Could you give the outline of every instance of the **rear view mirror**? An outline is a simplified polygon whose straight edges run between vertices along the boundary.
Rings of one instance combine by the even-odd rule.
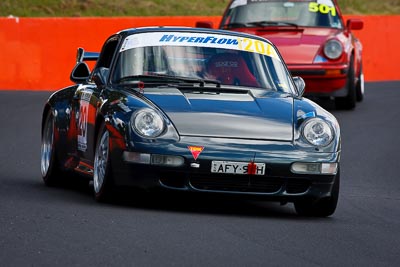
[[[359,30],[363,29],[363,27],[364,25],[362,20],[358,19],[351,19],[347,20],[347,28],[350,30]]]
[[[108,77],[109,69],[104,67],[102,67],[95,69],[93,72],[93,78],[92,78],[95,83],[98,87],[104,86],[106,83]]]
[[[90,72],[88,65],[84,62],[78,62],[74,67],[70,75],[70,80],[76,83],[80,83],[84,82],[89,78]]]
[[[304,94],[305,88],[306,85],[304,80],[303,79],[303,78],[296,76],[292,78],[294,79],[293,80],[297,89],[299,97],[300,96],[302,96]]]

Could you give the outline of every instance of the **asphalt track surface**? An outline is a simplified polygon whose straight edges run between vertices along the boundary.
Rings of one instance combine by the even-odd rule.
[[[70,186],[50,188],[42,184],[39,166],[40,158],[40,117],[43,104],[51,92],[0,92],[1,129],[0,141],[0,266],[397,266],[400,261],[400,137],[400,82],[368,83],[366,87],[366,99],[353,111],[341,111],[330,109],[337,117],[342,127],[342,180],[339,205],[335,214],[329,218],[309,218],[296,216],[292,203],[282,207],[278,204],[244,200],[181,195],[177,196],[152,195],[138,198],[125,197],[110,204],[99,204],[94,201],[90,188],[77,188]],[[330,103],[324,103],[328,109]]]

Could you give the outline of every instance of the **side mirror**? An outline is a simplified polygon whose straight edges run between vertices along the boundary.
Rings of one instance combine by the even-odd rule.
[[[298,94],[300,97],[304,94],[305,88],[306,85],[304,80],[303,79],[303,78],[296,76],[292,78],[294,79],[293,80],[298,92]]]
[[[207,28],[212,29],[213,27],[213,22],[209,21],[197,21],[195,25],[196,28]]]
[[[88,65],[84,62],[78,62],[74,67],[70,75],[70,80],[78,84],[79,83],[85,82],[89,77],[90,75],[90,71]]]
[[[96,68],[93,72],[92,80],[93,80],[98,87],[104,86],[106,83],[108,76],[109,72],[109,68],[101,67],[100,68]]]
[[[348,20],[347,21],[347,28],[350,30],[359,30],[363,29],[364,24],[362,20],[358,19],[350,19]]]

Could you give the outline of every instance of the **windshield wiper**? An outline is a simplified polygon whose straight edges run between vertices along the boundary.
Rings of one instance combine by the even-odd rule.
[[[236,22],[235,23],[231,23],[223,25],[223,29],[237,28],[244,27],[248,27],[250,26],[246,23],[242,23]]]
[[[199,83],[200,85],[200,87],[204,87],[206,83],[215,84],[218,86],[216,87],[221,87],[221,82],[219,80],[211,79],[193,78],[184,77],[180,77],[178,76],[177,78],[182,81],[188,83]]]
[[[140,75],[135,75],[123,77],[116,82],[121,83],[127,81],[135,81],[150,82],[154,82],[158,83],[161,82],[166,84],[175,83],[181,84],[184,83],[199,83],[201,87],[204,87],[206,83],[216,84],[218,88],[219,86],[220,88],[221,82],[220,81],[211,79],[205,79],[197,78],[185,77],[169,75],[161,74],[149,74],[145,75],[144,74]]]
[[[149,74],[143,74],[139,75],[135,75],[127,76],[121,78],[116,82],[119,83],[120,83],[128,81],[139,81],[154,82],[158,82],[162,81],[164,82],[177,81],[174,76]]]
[[[222,87],[178,87],[178,89],[185,93],[200,94],[217,95],[222,93],[239,94],[247,94],[249,93],[249,89],[240,88],[228,87],[220,88]]]
[[[293,26],[297,28],[298,26],[297,24],[288,22],[280,21],[254,21],[256,22],[251,22],[247,23],[248,25],[257,26]]]

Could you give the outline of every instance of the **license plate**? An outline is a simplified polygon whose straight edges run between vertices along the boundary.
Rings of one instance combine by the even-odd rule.
[[[259,175],[263,175],[265,174],[265,170],[266,168],[265,163],[234,162],[226,161],[212,161],[211,168],[211,172],[214,173],[235,174],[240,174],[247,175],[245,174]]]

